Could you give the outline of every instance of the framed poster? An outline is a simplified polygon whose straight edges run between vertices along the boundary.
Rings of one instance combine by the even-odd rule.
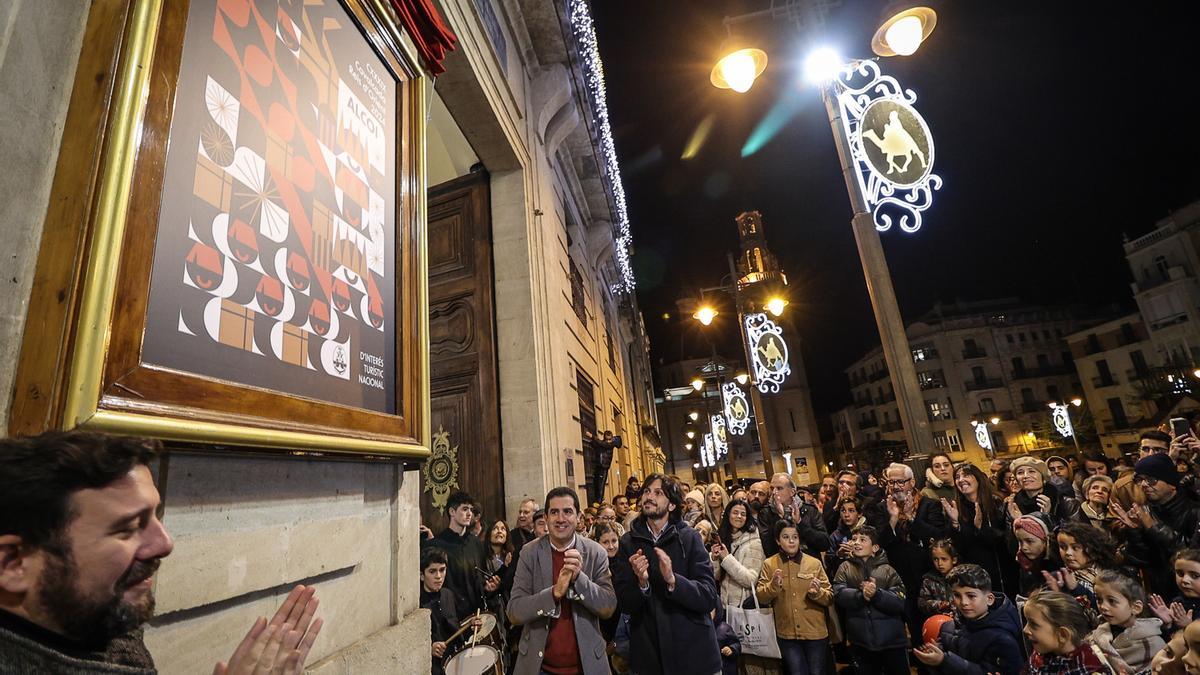
[[[63,252],[44,239],[33,302],[46,301],[44,284],[67,283],[73,300],[52,325],[70,349],[49,353],[46,333],[27,332],[18,383],[55,392],[40,405],[14,399],[13,432],[82,427],[202,443],[427,457],[428,386],[423,155],[423,83],[415,53],[408,49],[389,4],[378,0],[131,0],[120,8],[92,8],[80,69],[112,73],[111,90],[99,91],[76,79],[54,194],[89,195],[91,207],[82,225],[72,228],[52,207],[46,226],[72,235],[80,247],[73,273],[46,257]],[[76,170],[70,145],[83,145],[89,132],[102,140],[94,173]],[[87,114],[99,102],[102,114]]]

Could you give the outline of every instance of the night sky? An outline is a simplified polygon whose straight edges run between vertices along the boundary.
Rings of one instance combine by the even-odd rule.
[[[930,125],[936,146],[935,170],[945,181],[917,234],[895,230],[882,235],[902,313],[909,322],[940,302],[1010,297],[1041,303],[1132,304],[1121,234],[1142,235],[1167,213],[1200,197],[1200,116],[1196,115],[1194,3],[1143,3],[1100,15],[1094,2],[941,2],[937,28],[914,56],[882,59],[881,68],[917,93],[916,107]],[[850,402],[843,368],[880,342],[849,224],[850,207],[826,115],[816,89],[803,83],[800,73],[804,49],[785,24],[762,36],[771,60],[765,73],[745,96],[710,86],[709,73],[725,31],[720,18],[767,6],[767,2],[595,0],[592,4],[606,79],[609,108],[634,237],[639,302],[647,322],[655,363],[708,352],[695,320],[676,314],[675,299],[720,282],[727,252],[738,249],[734,218],[741,210],[761,210],[769,244],[791,281],[789,311],[801,336],[818,418]],[[821,40],[846,56],[871,57],[869,43],[882,3],[846,0],[821,32]],[[713,129],[694,159],[680,159],[689,138],[706,117]],[[739,354],[736,327],[725,315],[714,324],[728,354]]]

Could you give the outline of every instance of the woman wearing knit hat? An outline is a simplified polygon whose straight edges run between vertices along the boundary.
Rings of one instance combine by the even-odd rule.
[[[1110,533],[1115,520],[1110,513],[1109,506],[1113,485],[1113,481],[1108,475],[1092,475],[1083,482],[1083,491],[1086,501],[1081,504],[1081,513],[1092,526]]]
[[[1015,493],[1008,507],[1008,522],[1010,527],[1018,516],[1038,512],[1046,514],[1052,526],[1067,521],[1080,519],[1080,504],[1074,497],[1062,493],[1049,483],[1050,473],[1046,463],[1037,457],[1024,456],[1013,460],[1010,466],[1018,482],[1020,490]]]

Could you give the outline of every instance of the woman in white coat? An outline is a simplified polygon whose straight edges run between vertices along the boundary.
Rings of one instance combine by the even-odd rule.
[[[718,532],[718,541],[712,545],[711,551],[722,604],[739,606],[752,595],[764,558],[763,549],[752,518],[749,504],[743,500],[733,500],[726,506]]]

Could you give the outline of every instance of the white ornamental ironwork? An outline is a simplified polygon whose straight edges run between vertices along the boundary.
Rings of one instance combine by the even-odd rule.
[[[701,450],[701,465],[705,468],[715,466],[716,462],[714,455],[713,433],[705,433],[704,440]]]
[[[1067,404],[1051,404],[1052,412],[1052,420],[1055,428],[1065,439],[1074,436],[1073,426],[1071,422]]]
[[[976,439],[981,448],[988,451],[992,450],[992,444],[987,422],[972,422],[975,426],[974,431]]]
[[[710,427],[712,431],[714,446],[714,455],[717,460],[727,456],[729,447],[724,417],[720,414],[715,414],[710,416]]]
[[[845,135],[849,146],[855,174],[865,204],[858,205],[871,212],[875,228],[882,233],[896,224],[905,232],[916,232],[922,225],[922,214],[932,203],[932,193],[943,185],[941,177],[932,173],[934,162],[934,144],[927,124],[913,106],[917,95],[910,89],[904,89],[894,77],[882,75],[875,61],[858,61],[842,69],[833,85]]]
[[[749,425],[750,417],[750,407],[745,393],[736,382],[728,382],[723,384],[722,393],[725,417],[728,423],[728,430],[735,435],[744,435]]]
[[[779,391],[783,382],[791,371],[788,356],[787,346],[782,337],[782,328],[769,319],[765,313],[745,315],[745,328],[750,351],[755,384],[761,393],[774,393]]]

